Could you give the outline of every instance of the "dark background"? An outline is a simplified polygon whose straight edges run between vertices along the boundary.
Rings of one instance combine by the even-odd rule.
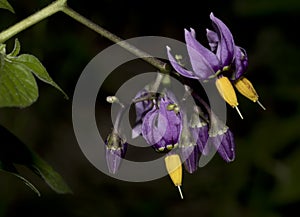
[[[21,173],[27,177],[40,189],[42,196],[38,197],[18,179],[4,173],[0,173],[0,216],[137,216],[199,216],[246,217],[250,216],[279,217],[299,216],[300,196],[300,109],[299,36],[298,32],[299,23],[300,1],[296,0],[222,0],[196,1],[116,1],[111,0],[93,1],[88,0],[82,1],[70,0],[68,4],[81,14],[123,38],[152,35],[168,37],[184,41],[183,29],[193,27],[198,32],[200,42],[205,43],[205,28],[211,28],[209,13],[212,11],[229,26],[235,38],[235,42],[247,50],[249,57],[248,77],[254,85],[260,96],[260,101],[267,107],[266,111],[239,95],[240,108],[243,112],[245,119],[241,121],[233,109],[228,109],[229,124],[236,137],[236,160],[228,165],[216,155],[209,164],[192,175],[185,173],[183,187],[185,200],[180,200],[178,193],[168,177],[144,183],[132,183],[116,180],[103,174],[87,161],[79,147],[72,128],[71,109],[72,100],[65,100],[57,90],[39,81],[40,96],[37,102],[26,109],[2,108],[0,112],[0,122],[43,157],[62,175],[73,190],[73,195],[57,195],[42,181],[25,168],[19,167]],[[59,13],[16,35],[22,44],[22,53],[30,53],[36,55],[43,63],[52,77],[67,93],[71,98],[77,81],[83,69],[92,58],[112,43],[63,14]],[[15,16],[4,10],[0,10],[0,29],[2,30],[49,4],[51,1],[28,0],[24,1],[10,0],[16,12]],[[108,132],[111,126],[110,122],[100,119],[110,113],[110,106],[104,101],[99,103],[98,117],[100,126]],[[126,69],[124,74],[116,75],[118,81],[128,77]],[[8,42],[8,50],[12,49],[13,39]],[[108,87],[114,88],[116,83],[107,83]],[[138,66],[137,71],[142,70],[143,64]],[[107,87],[104,93],[111,91]]]

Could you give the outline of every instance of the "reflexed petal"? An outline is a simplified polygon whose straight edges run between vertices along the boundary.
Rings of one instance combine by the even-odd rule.
[[[140,102],[135,103],[136,117],[136,122],[142,121],[141,120],[142,118],[149,109],[150,111],[151,105],[152,107],[152,102],[149,100],[145,100]],[[146,96],[150,93],[144,89],[142,89],[142,90],[138,92],[134,99],[138,99]]]
[[[185,168],[189,173],[193,173],[197,170],[198,166],[198,163],[200,156],[196,145],[187,145],[189,146],[184,146],[180,148],[181,159],[184,160],[184,164]]]
[[[234,42],[233,37],[229,29],[221,20],[217,18],[211,12],[210,17],[211,21],[212,20],[215,30],[218,35],[219,39],[219,44],[217,48],[217,56],[219,59],[223,67],[231,64],[234,58],[235,46]]]
[[[193,36],[189,31],[185,29],[185,38],[187,46],[187,48],[190,59],[191,64],[196,75],[201,79],[207,79],[220,69],[220,64],[218,59],[215,54],[200,44]]]
[[[200,127],[192,128],[190,128],[193,136],[196,141],[199,152],[203,154],[203,155],[207,155],[208,154],[208,150],[206,146],[208,138],[208,126],[207,124]]]
[[[217,33],[208,29],[206,29],[207,33],[207,37],[209,44],[210,47],[213,52],[216,51],[219,41],[219,39]]]
[[[214,137],[210,137],[213,139],[213,142],[216,147],[219,154],[226,162],[230,162],[234,160],[235,158],[235,145],[234,140],[233,133],[228,129],[224,134],[218,135]]]
[[[248,59],[246,51],[243,48],[236,46],[235,59],[235,72],[233,73],[232,80],[236,80],[240,78],[245,72],[247,70],[248,64]]]
[[[132,132],[132,139],[134,139],[140,135],[141,135],[142,131],[142,123],[138,123],[133,127]]]
[[[198,79],[198,77],[191,71],[185,69],[179,64],[178,63],[175,59],[170,52],[171,48],[167,46],[167,52],[169,60],[174,69],[180,74],[185,77],[191,78],[194,79]]]
[[[133,139],[137,137],[141,134],[141,128],[142,120],[147,112],[150,110],[153,104],[150,100],[146,100],[139,102],[135,103],[136,119],[136,123],[132,131],[132,137]],[[134,99],[138,99],[146,96],[150,93],[147,90],[143,89],[142,90],[138,92]]]

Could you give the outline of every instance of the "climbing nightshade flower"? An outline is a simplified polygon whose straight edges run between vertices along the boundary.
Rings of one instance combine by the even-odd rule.
[[[238,109],[238,101],[233,87],[231,83],[225,75],[225,72],[229,72],[235,63],[239,68],[239,77],[242,72],[243,74],[242,67],[247,64],[242,61],[241,53],[239,53],[239,61],[235,61],[237,49],[241,51],[241,49],[235,45],[233,37],[228,27],[219,19],[211,13],[210,18],[212,22],[214,30],[207,30],[207,36],[210,47],[210,49],[206,48],[196,40],[196,34],[193,28],[189,30],[185,29],[185,39],[188,53],[192,68],[192,71],[186,69],[178,63],[171,53],[171,49],[167,47],[168,58],[169,58],[171,64],[176,71],[183,76],[204,81],[214,78],[216,83],[217,88],[221,95],[227,103],[237,110],[241,117],[242,118],[241,114]]]

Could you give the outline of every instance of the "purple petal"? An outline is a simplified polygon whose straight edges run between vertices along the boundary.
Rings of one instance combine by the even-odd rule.
[[[140,102],[135,103],[136,117],[136,122],[142,121],[141,120],[143,116],[144,116],[146,111],[150,110],[151,106],[152,106],[152,102],[149,100],[145,100]],[[139,98],[147,96],[150,93],[144,89],[142,89],[142,90],[138,92],[134,99],[139,99]]]
[[[127,143],[123,143],[119,144],[118,143],[119,147],[110,147],[106,146],[106,162],[110,173],[114,174],[118,171],[122,158],[124,158],[127,150]],[[115,145],[117,145],[116,143]]]
[[[203,155],[207,155],[208,154],[208,150],[206,146],[208,138],[208,125],[202,125],[204,126],[193,128],[191,128],[191,131],[193,136],[196,141],[199,152],[203,154]]]
[[[177,114],[173,111],[169,111],[167,108],[168,105],[174,103],[164,98],[162,98],[160,104],[159,113],[160,115],[159,122],[163,122],[163,120],[167,120],[167,124],[165,133],[164,138],[165,139],[167,144],[176,144],[178,141],[179,136],[180,132],[180,126],[181,124],[180,115]]]
[[[174,69],[180,74],[185,77],[191,78],[194,79],[198,79],[198,77],[194,75],[195,74],[191,71],[185,69],[180,65],[178,63],[172,55],[171,56],[170,49],[171,51],[170,47],[167,46],[167,52],[169,60]]]
[[[226,162],[230,162],[234,160],[235,158],[235,146],[233,134],[228,128],[227,130],[224,134],[218,135],[214,137],[210,137],[213,139],[213,142],[216,147],[219,154]]]
[[[133,127],[132,132],[132,139],[134,139],[140,135],[141,135],[142,131],[142,123],[138,123]]]
[[[121,159],[121,149],[111,149],[106,147],[106,160],[108,168],[110,173],[114,174],[118,171],[122,157]]]
[[[141,128],[142,120],[147,112],[150,110],[153,104],[150,100],[146,100],[139,102],[135,103],[136,119],[136,123],[132,131],[132,137],[133,139],[137,137],[141,134]],[[138,92],[134,99],[139,99],[139,98],[147,96],[150,93],[144,89],[142,89],[142,90]]]
[[[218,59],[216,55],[209,50],[203,46],[194,38],[192,33],[185,29],[185,39],[190,60],[192,67],[196,75],[201,79],[207,79],[220,69],[220,64]]]
[[[163,141],[163,137],[166,131],[167,124],[165,120],[166,119],[160,119],[159,116],[159,111],[157,108],[153,108],[151,111],[146,114],[143,120],[142,127],[142,134],[144,138],[147,142],[148,144],[153,145],[159,143],[162,139]]]
[[[184,165],[186,170],[190,173],[192,174],[193,173],[197,170],[198,166],[198,163],[200,156],[196,146],[191,145],[185,146],[184,147],[180,148],[181,152],[180,151],[181,157],[184,161]]]
[[[211,12],[210,17],[211,21],[212,20],[215,30],[218,35],[219,39],[219,44],[217,48],[217,56],[219,59],[221,63],[222,67],[227,66],[231,64],[234,58],[235,47],[233,37],[229,29],[221,20],[217,18]]]
[[[235,59],[235,72],[233,74],[232,80],[236,80],[240,78],[245,72],[247,70],[248,64],[248,59],[246,51],[243,48],[236,46]]]
[[[207,37],[209,44],[210,47],[212,52],[216,51],[219,41],[219,39],[217,33],[208,29],[206,29],[207,33]]]

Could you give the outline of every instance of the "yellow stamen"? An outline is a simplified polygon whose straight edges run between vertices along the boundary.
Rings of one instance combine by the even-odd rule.
[[[247,78],[243,77],[242,77],[236,81],[235,84],[236,89],[243,95],[254,102],[257,102],[265,111],[265,107],[258,101],[258,95],[252,84]]]
[[[216,81],[216,86],[219,92],[223,98],[227,103],[233,107],[233,108],[238,106],[237,98],[233,87],[231,83],[228,78],[223,76],[224,77],[217,78]]]
[[[243,117],[237,106],[238,106],[238,103],[235,91],[231,83],[227,77],[222,76],[222,77],[216,79],[216,86],[220,94],[225,101],[231,106],[236,109],[241,118],[242,120],[243,118]]]
[[[254,88],[252,84],[247,78],[243,77],[242,77],[235,82],[235,86],[238,91],[243,95],[254,102],[257,102],[258,98],[258,95]]]
[[[165,157],[165,162],[166,168],[171,179],[175,186],[178,187],[179,192],[180,194],[180,196],[183,200],[183,197],[180,186],[182,185],[182,165],[180,158],[178,154],[173,154]]]

